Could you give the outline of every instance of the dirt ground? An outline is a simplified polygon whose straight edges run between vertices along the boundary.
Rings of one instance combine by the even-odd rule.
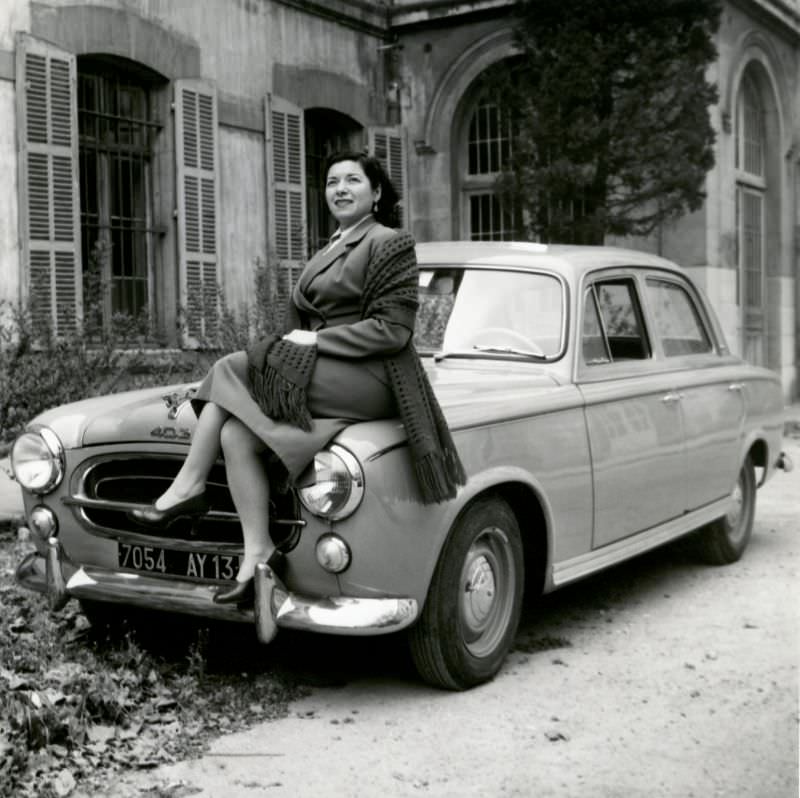
[[[310,696],[293,705],[290,717],[219,739],[203,758],[124,778],[108,795],[237,797],[282,796],[591,796],[633,798],[637,796],[798,798],[798,564],[800,560],[800,439],[785,441],[797,467],[789,476],[779,472],[759,494],[754,537],[742,562],[724,568],[700,564],[686,543],[675,544],[544,598],[527,612],[508,663],[492,683],[462,694],[431,689],[417,681],[397,640],[324,638],[283,633],[264,654],[291,662],[316,685]]]

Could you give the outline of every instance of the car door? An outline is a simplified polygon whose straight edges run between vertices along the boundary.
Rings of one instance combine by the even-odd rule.
[[[741,384],[720,353],[698,297],[689,284],[675,275],[650,275],[646,279],[645,297],[659,354],[672,374],[682,416],[686,450],[687,499],[685,510],[689,511],[727,496],[734,486],[739,468],[740,445],[743,429],[745,410]]]
[[[591,452],[594,496],[593,548],[597,548],[655,526],[681,514],[685,505],[685,458],[680,403],[671,377],[655,359],[642,314],[637,282],[631,274],[618,272],[596,276],[585,287],[579,318],[583,326],[577,380],[585,401],[585,416]]]

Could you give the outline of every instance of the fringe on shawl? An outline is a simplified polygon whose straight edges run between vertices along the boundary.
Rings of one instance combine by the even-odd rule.
[[[273,336],[260,342],[248,352],[248,375],[251,393],[263,412],[272,419],[285,421],[294,425],[305,431],[311,431],[313,422],[307,404],[306,386],[310,377],[316,355],[316,347],[304,346],[302,351],[298,352],[299,346]],[[292,347],[295,351],[294,367],[284,365],[280,356],[272,352],[277,345],[282,350]]]
[[[412,462],[424,504],[440,503],[455,497],[458,487],[466,483],[467,476],[450,431],[421,362],[413,344],[409,344],[403,351],[385,360],[386,371],[396,399],[400,416],[406,430]]]
[[[455,450],[450,450],[444,455],[438,452],[431,452],[413,461],[414,469],[424,504],[440,503],[455,497],[459,486],[466,483],[466,474]]]

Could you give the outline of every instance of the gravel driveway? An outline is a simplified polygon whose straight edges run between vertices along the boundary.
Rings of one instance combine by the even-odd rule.
[[[220,739],[203,758],[128,778],[113,789],[114,796],[293,796],[533,796],[634,796],[798,798],[798,603],[800,439],[785,441],[797,467],[790,475],[780,473],[759,493],[755,534],[742,562],[717,568],[699,564],[687,544],[673,545],[542,599],[524,618],[513,653],[496,681],[466,693],[445,693],[417,682],[397,641],[281,636],[269,654],[294,664],[316,688],[286,718]]]

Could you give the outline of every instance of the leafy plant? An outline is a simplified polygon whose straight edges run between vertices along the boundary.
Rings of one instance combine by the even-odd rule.
[[[277,332],[280,328],[285,301],[288,291],[287,281],[288,271],[280,266],[273,268],[258,256],[254,261],[252,270],[253,282],[249,301],[242,303],[236,308],[231,308],[226,298],[223,288],[217,284],[214,289],[188,298],[188,304],[181,314],[180,332],[183,338],[194,338],[200,350],[209,350],[216,353],[224,353],[246,349],[253,341]],[[200,324],[201,319],[205,320],[205,325]]]
[[[0,456],[32,417],[50,407],[81,399],[134,388],[193,381],[202,378],[211,362],[222,354],[247,347],[252,340],[277,331],[286,290],[275,271],[258,258],[254,261],[252,301],[234,311],[227,306],[221,288],[192,301],[199,302],[191,311],[217,321],[209,335],[201,338],[197,350],[175,351],[153,349],[155,338],[147,315],[132,316],[116,314],[106,321],[102,311],[107,290],[102,278],[103,247],[98,244],[94,250],[84,280],[84,323],[70,334],[55,336],[48,320],[33,307],[25,308],[0,300]]]
[[[237,624],[235,630],[210,628],[168,615],[129,616],[117,611],[115,627],[103,630],[91,628],[75,600],[56,613],[47,612],[45,598],[22,590],[13,583],[13,567],[31,546],[7,531],[0,534],[0,795],[33,798],[71,794],[75,784],[83,788],[82,794],[93,794],[117,772],[153,766],[198,754],[213,735],[286,714],[288,703],[306,692],[292,674],[266,661],[254,635],[248,637]],[[226,667],[214,662],[213,652],[225,651],[217,657]]]

